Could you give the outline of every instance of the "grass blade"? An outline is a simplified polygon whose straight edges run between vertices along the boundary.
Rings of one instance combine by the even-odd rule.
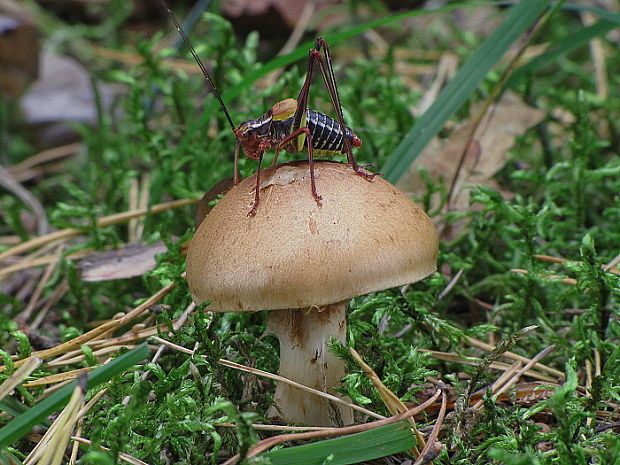
[[[36,425],[45,421],[48,415],[63,408],[68,401],[76,385],[76,380],[62,388],[22,414],[14,419],[0,430],[0,449],[9,446],[26,434]],[[148,353],[148,345],[144,343],[138,347],[118,357],[107,365],[101,367],[89,374],[88,379],[88,388],[93,387],[105,382],[119,375],[135,364],[147,357]]]
[[[441,129],[454,112],[464,103],[492,68],[503,56],[508,49],[540,16],[550,4],[552,0],[524,0],[511,8],[506,18],[502,23],[464,64],[454,78],[444,89],[430,108],[416,123],[389,158],[382,170],[386,179],[391,182],[396,182],[402,176],[428,143]]]
[[[270,459],[273,465],[319,465],[326,462],[332,465],[343,465],[363,462],[405,451],[416,445],[416,441],[409,426],[401,422],[359,433],[305,445],[287,448],[268,452],[260,455]]]
[[[587,11],[598,17],[603,20],[605,20],[616,23],[617,26],[620,26],[620,13],[616,13],[599,8],[591,7],[584,5],[565,5],[562,9],[579,12]]]
[[[555,42],[552,48],[531,60],[526,64],[518,68],[508,80],[506,84],[506,88],[512,88],[520,82],[522,78],[528,74],[534,73],[546,65],[555,61],[558,57],[566,54],[580,47],[588,44],[592,39],[603,36],[618,26],[618,24],[606,19],[602,19],[591,25],[569,35],[562,39]]]

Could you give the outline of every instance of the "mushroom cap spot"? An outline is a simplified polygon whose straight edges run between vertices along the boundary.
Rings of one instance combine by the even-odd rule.
[[[275,165],[261,171],[260,202],[255,216],[247,216],[254,199],[255,174],[245,179],[226,194],[201,223],[189,245],[186,264],[189,288],[195,302],[211,301],[208,308],[212,311],[257,311],[267,309],[304,308],[327,305],[360,295],[418,281],[435,271],[438,248],[437,232],[430,218],[398,188],[378,176],[370,181],[355,173],[350,165],[327,161],[315,162],[316,188],[322,200],[319,206],[311,194],[308,161],[298,161]]]

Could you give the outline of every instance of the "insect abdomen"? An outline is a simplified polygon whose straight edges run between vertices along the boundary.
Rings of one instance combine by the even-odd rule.
[[[318,151],[339,152],[343,152],[344,146],[342,132],[340,128],[339,122],[317,111],[308,109],[307,112],[307,119],[306,123],[311,132],[312,136],[313,148]],[[346,134],[353,147],[354,145],[353,140],[357,139],[350,128],[346,126]]]

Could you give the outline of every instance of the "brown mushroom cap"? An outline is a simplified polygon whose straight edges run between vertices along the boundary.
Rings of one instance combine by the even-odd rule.
[[[398,188],[378,176],[369,181],[356,174],[350,165],[326,161],[315,162],[316,187],[323,200],[319,206],[311,194],[308,161],[277,164],[261,171],[260,201],[256,216],[247,216],[254,199],[255,175],[247,178],[228,192],[201,223],[189,246],[187,257],[187,280],[194,300],[199,303],[210,299],[209,311],[255,311],[267,309],[305,308],[330,304],[356,296],[418,281],[435,271],[438,246],[436,230],[429,217]]]

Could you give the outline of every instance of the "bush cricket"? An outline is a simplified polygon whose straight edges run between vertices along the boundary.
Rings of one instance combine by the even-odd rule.
[[[236,127],[214,82],[173,13],[164,0],[160,0],[163,7],[196,61],[217,99],[236,138],[236,148],[234,162],[234,186],[239,182],[238,162],[240,147],[244,150],[247,157],[258,160],[258,167],[256,179],[255,198],[248,215],[252,217],[256,214],[260,199],[260,173],[263,156],[266,150],[274,149],[275,153],[273,164],[277,162],[279,150],[285,150],[292,154],[307,152],[308,156],[312,196],[319,204],[322,199],[316,189],[314,169],[314,155],[331,156],[345,153],[348,161],[355,173],[371,181],[376,174],[367,172],[358,165],[352,152],[352,147],[360,147],[362,142],[345,123],[332,65],[328,44],[321,38],[316,38],[314,48],[310,49],[305,81],[297,99],[288,98],[275,104],[264,114],[258,118],[246,121]],[[337,116],[337,120],[319,112],[307,108],[310,87],[315,67],[318,63],[321,74]]]

